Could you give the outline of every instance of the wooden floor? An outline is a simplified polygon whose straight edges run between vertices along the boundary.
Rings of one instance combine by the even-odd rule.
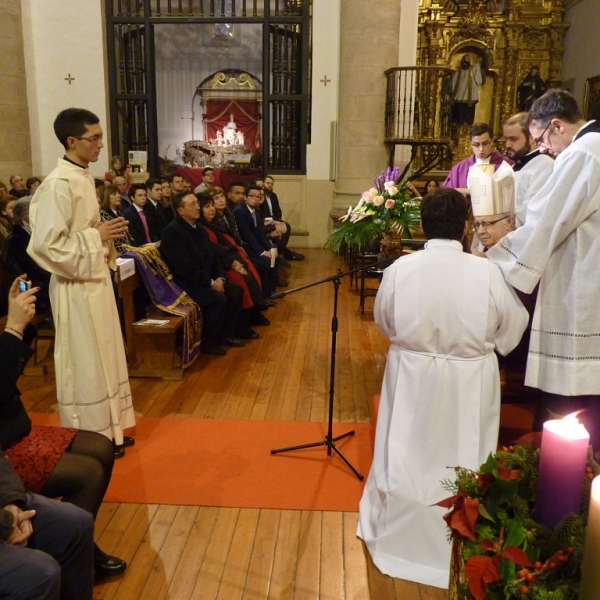
[[[121,504],[104,503],[96,523],[96,537],[103,550],[127,560],[130,567],[122,577],[97,581],[94,598],[124,600],[147,599],[292,600],[446,600],[445,591],[383,576],[370,562],[361,542],[356,536],[357,513],[220,508],[189,506]],[[330,338],[334,285],[326,283],[280,298],[276,307],[265,313],[272,321],[271,326],[258,328],[262,337],[220,358],[201,356],[180,383],[145,378],[130,380],[137,415],[153,416],[316,421],[327,421]],[[340,286],[335,419],[339,422],[370,422],[370,397],[379,393],[389,342],[377,333],[372,316],[373,298],[368,298],[366,315],[360,315],[358,294],[350,288],[348,277]],[[290,289],[334,274],[343,261],[324,250],[306,250],[306,261],[293,263],[289,275]],[[23,377],[19,383],[28,411],[56,412],[56,401],[54,376],[41,378]],[[177,465],[177,468],[203,468],[199,465]]]

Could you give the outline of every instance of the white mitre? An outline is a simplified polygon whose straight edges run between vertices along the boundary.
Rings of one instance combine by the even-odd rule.
[[[515,212],[515,192],[514,171],[508,163],[503,162],[497,170],[491,174],[485,170],[475,165],[470,168],[469,175],[470,191],[473,216],[476,217]]]

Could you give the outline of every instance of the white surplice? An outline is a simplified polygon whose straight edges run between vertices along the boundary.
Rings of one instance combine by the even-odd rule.
[[[460,242],[436,239],[428,242],[425,250],[399,259],[386,270],[375,302],[375,319],[379,330],[391,340],[384,377],[376,430],[374,459],[360,504],[358,535],[364,540],[376,566],[387,575],[443,588],[448,587],[450,553],[443,508],[430,506],[450,495],[439,483],[445,479],[453,479],[455,465],[476,469],[496,448],[499,428],[500,386],[496,349],[504,355],[517,345],[528,322],[527,312],[511,287],[506,284],[499,269],[485,259],[464,253]]]
[[[62,425],[100,433],[120,444],[123,440],[123,430],[135,425],[135,421],[122,336],[108,264],[109,259],[114,260],[113,244],[102,244],[99,231],[92,226],[100,219],[93,178],[87,170],[60,158],[57,168],[50,173],[38,189],[31,202],[29,215],[32,231],[28,252],[39,265],[51,273],[50,298],[56,330],[55,359],[57,394]]]
[[[546,154],[539,154],[530,160],[520,169],[514,173],[515,181],[515,199],[516,205],[515,209],[516,227],[520,227],[525,223],[527,216],[527,209],[529,202],[545,184],[551,176],[554,166],[554,160]]]
[[[487,253],[487,257],[498,264],[510,284],[529,294],[539,280],[540,284],[532,325],[525,384],[555,394],[570,396],[600,394],[600,311],[597,306],[600,295],[600,166],[600,133],[592,132],[576,138],[556,159],[552,174],[544,186],[529,203],[525,225],[505,237]]]

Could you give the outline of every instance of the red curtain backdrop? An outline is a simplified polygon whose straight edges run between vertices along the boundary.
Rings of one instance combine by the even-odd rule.
[[[253,152],[261,148],[259,124],[261,116],[259,110],[259,106],[257,101],[250,100],[242,101],[220,100],[207,100],[207,111],[203,116],[206,129],[206,137],[207,141],[216,139],[218,130],[222,130],[230,121],[230,116],[233,112],[237,130],[244,134],[245,144]]]

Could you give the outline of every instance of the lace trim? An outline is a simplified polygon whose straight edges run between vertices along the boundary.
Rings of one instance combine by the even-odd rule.
[[[600,333],[579,333],[561,332],[549,331],[532,328],[531,331],[540,334],[551,335],[563,337],[582,338],[589,338],[600,337]]]

